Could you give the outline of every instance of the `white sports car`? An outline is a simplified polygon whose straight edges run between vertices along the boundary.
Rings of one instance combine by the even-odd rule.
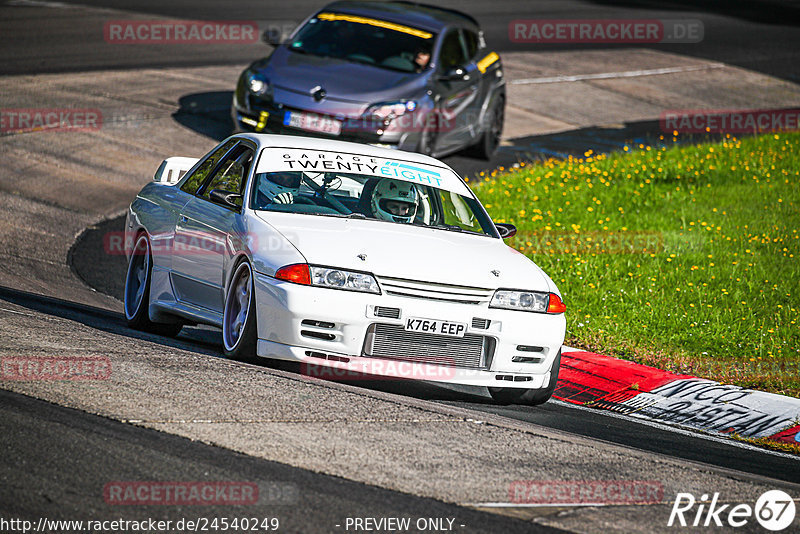
[[[201,159],[167,158],[130,206],[126,223],[128,266],[124,307],[129,326],[175,336],[184,324],[210,324],[221,328],[225,355],[239,359],[261,357],[300,362],[320,376],[341,376],[342,372],[446,382],[488,388],[495,400],[539,405],[549,399],[556,384],[565,329],[564,305],[555,283],[530,260],[501,241],[517,232],[510,224],[494,224],[466,183],[450,168],[432,157],[358,144],[280,135],[242,134],[229,137]]]

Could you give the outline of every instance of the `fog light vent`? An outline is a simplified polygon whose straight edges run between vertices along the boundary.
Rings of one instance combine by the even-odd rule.
[[[335,335],[330,333],[305,330],[301,330],[301,335],[305,337],[313,338],[327,341],[331,341],[335,339]]]
[[[521,382],[524,381],[532,381],[533,378],[531,376],[519,375],[496,375],[496,380]]]
[[[544,347],[538,346],[534,346],[518,345],[516,348],[517,351],[524,352],[537,352],[541,353],[544,352]]]
[[[540,363],[545,359],[542,357],[520,356],[512,356],[512,362],[519,363]]]
[[[477,329],[488,329],[491,323],[491,320],[482,318],[474,317],[471,324],[472,328]]]
[[[379,306],[374,306],[374,315],[377,317],[397,319],[401,318],[400,317],[400,310],[399,308]]]
[[[306,319],[307,320],[302,320],[301,324],[306,326],[310,326],[322,328],[326,328],[330,329],[335,327],[334,323],[322,321]]]
[[[308,350],[305,353],[307,356],[317,358],[328,360],[341,362],[346,363],[350,361],[350,358],[348,357],[326,354],[321,352]]]

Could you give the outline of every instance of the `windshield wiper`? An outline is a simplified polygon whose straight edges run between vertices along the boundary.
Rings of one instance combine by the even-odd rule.
[[[442,229],[450,231],[462,232],[465,230],[459,226],[442,223],[437,225],[432,226],[433,228]]]
[[[307,55],[324,58],[330,58],[330,56],[313,51],[300,47],[293,47],[289,46],[288,49],[290,51],[302,54]]]
[[[466,233],[474,235],[486,236],[486,233],[466,229],[459,226],[442,223],[442,224],[430,226],[432,228],[440,229],[462,233]]]

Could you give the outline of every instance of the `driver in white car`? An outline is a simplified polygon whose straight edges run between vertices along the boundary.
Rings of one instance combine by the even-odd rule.
[[[262,177],[258,184],[258,192],[271,202],[278,204],[290,204],[294,202],[294,196],[298,193],[301,179],[300,173],[295,172],[271,172]]]
[[[385,178],[378,183],[372,194],[371,208],[375,217],[382,220],[408,224],[413,222],[417,209],[417,189],[412,183]]]

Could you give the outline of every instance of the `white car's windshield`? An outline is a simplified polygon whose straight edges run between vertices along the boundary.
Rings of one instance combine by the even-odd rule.
[[[278,172],[264,172],[256,174],[251,199],[251,208],[257,210],[316,215],[372,219],[398,224],[419,225],[460,232],[469,232],[496,237],[494,227],[483,209],[475,199],[429,185],[418,184],[396,179],[357,174],[330,172],[319,173],[299,171],[282,171]]]

